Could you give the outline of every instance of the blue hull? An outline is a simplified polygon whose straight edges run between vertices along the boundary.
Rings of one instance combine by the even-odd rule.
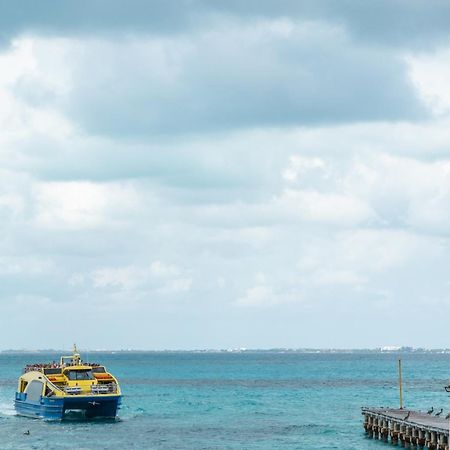
[[[94,396],[73,396],[60,398],[54,397],[41,397],[40,402],[31,402],[27,401],[24,394],[16,393],[15,406],[17,414],[29,417],[38,418],[49,420],[61,420],[68,414],[74,411],[86,418],[115,418],[121,402],[121,395],[104,397]]]

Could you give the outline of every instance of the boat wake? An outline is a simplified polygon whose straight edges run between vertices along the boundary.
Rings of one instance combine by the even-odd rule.
[[[11,401],[11,403],[7,402],[0,402],[0,416],[12,416],[16,415],[16,411],[15,410],[14,405]]]

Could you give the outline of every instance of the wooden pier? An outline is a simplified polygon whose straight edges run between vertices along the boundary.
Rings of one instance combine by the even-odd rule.
[[[362,407],[362,413],[364,416],[364,428],[369,437],[387,442],[407,448],[414,448],[434,450],[449,450],[449,420],[422,412],[405,409],[375,408]]]

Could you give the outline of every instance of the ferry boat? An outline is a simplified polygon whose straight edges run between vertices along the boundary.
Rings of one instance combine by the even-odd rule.
[[[121,402],[122,395],[117,379],[100,364],[86,363],[82,361],[75,344],[71,356],[61,356],[59,363],[27,365],[19,379],[17,392],[15,396],[15,407],[17,414],[30,417],[51,420],[60,420],[72,413],[87,418],[115,418]]]

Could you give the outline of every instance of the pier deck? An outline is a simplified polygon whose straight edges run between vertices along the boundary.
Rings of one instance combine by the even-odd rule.
[[[430,415],[425,412],[404,409],[376,408],[362,407],[362,413],[364,416],[364,429],[369,436],[380,440],[389,441],[394,444],[400,443],[403,446],[412,446],[414,447],[441,450],[449,450],[449,420],[442,417],[438,417],[434,415]]]

